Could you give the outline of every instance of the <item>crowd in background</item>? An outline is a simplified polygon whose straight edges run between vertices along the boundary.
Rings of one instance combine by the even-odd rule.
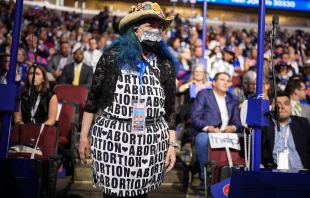
[[[120,18],[116,16],[112,16],[107,7],[95,17],[82,17],[76,13],[63,12],[59,13],[54,10],[49,10],[44,7],[29,7],[23,14],[17,62],[15,83],[26,84],[28,68],[35,62],[35,53],[37,49],[37,64],[46,69],[46,73],[51,89],[55,85],[61,83],[79,85],[89,87],[91,83],[91,73],[87,73],[85,80],[76,81],[64,68],[73,63],[82,63],[94,71],[96,64],[104,50],[119,36],[118,25]],[[202,89],[212,88],[211,82],[216,73],[225,72],[229,74],[233,83],[230,90],[236,93],[244,91],[244,87],[248,87],[246,96],[255,92],[255,81],[251,72],[242,78],[248,71],[256,71],[257,63],[257,43],[258,39],[257,30],[241,30],[236,27],[229,27],[224,23],[218,27],[207,27],[206,51],[203,51],[202,32],[202,23],[192,24],[186,19],[177,14],[173,23],[163,34],[171,52],[176,59],[177,77],[177,108],[182,115],[181,122],[189,118],[188,113],[190,109],[180,110],[181,104],[190,104],[195,95]],[[270,60],[272,53],[275,67],[275,73],[277,85],[276,89],[284,90],[290,77],[298,75],[309,87],[310,83],[310,33],[298,30],[291,34],[284,29],[280,29],[274,41],[274,46],[271,50],[269,32],[265,33],[264,58],[264,80],[270,82],[272,76]],[[8,4],[0,0],[0,60],[0,83],[5,84],[7,81],[6,77],[9,67],[10,52],[12,47],[12,36],[15,4],[11,0]],[[36,24],[46,21],[51,22],[50,27],[41,29],[39,36]],[[195,91],[184,95],[191,85],[195,85]],[[38,42],[38,49],[35,48]]]

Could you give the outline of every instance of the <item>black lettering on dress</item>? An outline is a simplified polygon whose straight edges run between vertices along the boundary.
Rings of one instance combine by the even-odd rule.
[[[128,164],[130,167],[134,167],[135,163],[135,162],[134,158],[130,156],[128,160]]]
[[[113,177],[111,183],[112,188],[117,188],[118,186],[118,179]]]
[[[143,169],[138,169],[136,176],[136,178],[142,178],[143,176],[143,174],[141,173],[143,173],[142,170]]]
[[[125,179],[121,178],[120,179],[119,188],[121,189],[125,189]]]
[[[153,92],[152,87],[151,86],[147,86],[147,91],[148,95],[154,95]]]
[[[96,124],[93,128],[92,132],[92,136],[96,136],[97,127]]]
[[[146,135],[147,137],[147,143],[148,145],[152,144],[152,139],[153,135],[152,134],[148,134]]]
[[[155,85],[155,81],[154,77],[150,76],[149,78],[150,82],[150,85],[153,86]]]
[[[156,153],[156,146],[155,145],[151,145],[150,148],[150,153],[151,155],[155,155]]]
[[[128,134],[126,133],[122,133],[122,142],[124,143],[128,143]]]
[[[153,106],[152,101],[152,97],[150,96],[148,96],[147,101],[146,103],[147,107],[151,107]],[[151,108],[149,108],[149,109],[150,109]]]
[[[115,131],[114,134],[114,141],[119,142],[120,141],[120,137],[121,133],[120,131]],[[121,124],[120,123],[120,125],[121,125]]]
[[[93,161],[95,162],[94,165],[97,172],[99,172],[99,162],[97,161]]]
[[[129,75],[125,75],[125,83],[130,84],[131,84],[131,80],[130,82],[131,76]]]
[[[99,150],[97,150],[97,160],[100,161],[102,160],[102,152]]]
[[[106,138],[106,140],[112,140],[113,136],[113,131],[111,130],[110,129]]]
[[[133,155],[134,157],[135,153],[135,149],[134,145],[131,145],[129,151],[129,155]]]
[[[132,94],[138,94],[138,90],[139,86],[135,85],[132,85]]]
[[[136,135],[134,134],[130,134],[130,144],[135,145],[136,143]]]
[[[154,97],[154,102],[153,107],[158,107],[159,105],[159,101],[158,97]]]
[[[106,187],[110,187],[110,178],[107,176],[105,176],[105,183]]]
[[[145,76],[143,76],[143,83],[144,85],[148,84],[149,81],[147,77]]]
[[[120,114],[120,110],[121,106],[119,104],[115,104],[115,111],[113,111],[117,114]]]
[[[104,164],[100,162],[100,172],[103,174],[105,174],[104,168]]]
[[[135,189],[139,189],[141,184],[140,181],[141,180],[135,180]]]
[[[119,82],[123,82],[123,75],[119,75],[119,79],[118,77]]]
[[[141,157],[136,157],[136,167],[141,167],[141,159],[142,161]]]
[[[137,146],[137,150],[136,154],[137,156],[141,156],[142,154],[142,146]],[[146,147],[148,147],[147,145]]]
[[[144,171],[144,173],[143,177],[148,177],[149,175],[149,168],[146,168]],[[144,185],[144,187],[145,187],[145,186]]]
[[[97,155],[95,147],[93,150],[92,148],[92,155],[93,153],[92,158],[97,159]]]
[[[111,153],[110,160],[111,165],[112,164],[116,164],[116,154],[115,153]]]
[[[127,94],[131,94],[130,89],[130,85],[128,84],[126,84],[124,89],[124,93]]]
[[[127,107],[126,106],[122,106],[122,110],[121,114],[124,116],[128,115],[127,114]]]
[[[107,152],[103,152],[103,160],[104,162],[108,162],[109,160],[109,154]]]
[[[129,105],[130,103],[130,96],[128,95],[124,95],[124,105]]]
[[[110,128],[115,130],[116,129],[116,125],[117,121],[115,120],[114,119],[111,123]]]

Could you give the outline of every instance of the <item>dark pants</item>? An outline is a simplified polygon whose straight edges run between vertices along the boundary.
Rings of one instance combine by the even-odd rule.
[[[108,194],[103,193],[103,198],[146,198],[148,194],[147,193],[145,194],[136,196],[128,197],[113,196]]]

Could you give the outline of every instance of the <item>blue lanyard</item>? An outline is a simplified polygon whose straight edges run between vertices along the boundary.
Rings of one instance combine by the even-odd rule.
[[[147,66],[147,64],[145,64],[143,60],[140,60],[140,65],[139,70],[140,74],[139,78],[140,92],[141,94],[142,92],[143,76]],[[147,60],[148,62],[152,59],[153,55],[152,53]]]

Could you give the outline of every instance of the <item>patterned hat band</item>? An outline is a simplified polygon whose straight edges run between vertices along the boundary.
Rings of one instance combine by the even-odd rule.
[[[149,4],[144,4],[144,5],[141,3],[140,3],[135,7],[134,7],[132,11],[134,12],[142,10],[152,10],[160,17],[164,19],[165,19],[165,16],[160,7],[157,3]]]

